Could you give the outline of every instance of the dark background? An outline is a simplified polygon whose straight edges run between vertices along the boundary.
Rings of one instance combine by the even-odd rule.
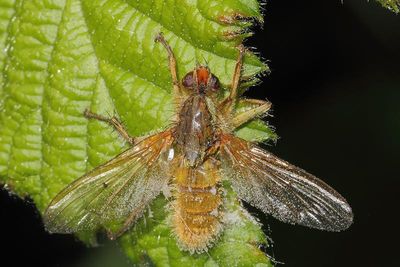
[[[399,266],[398,254],[399,246],[398,198],[400,194],[400,102],[400,17],[382,8],[376,2],[363,0],[342,3],[338,0],[276,1],[267,3],[263,29],[254,26],[255,34],[246,44],[256,47],[262,57],[268,60],[272,71],[257,88],[252,88],[246,95],[259,98],[266,98],[273,103],[273,117],[268,119],[280,136],[277,145],[268,147],[270,151],[320,177],[347,198],[355,214],[354,225],[347,231],[340,233],[329,233],[285,224],[258,214],[261,219],[269,225],[266,231],[276,244],[267,252],[287,266]],[[129,266],[119,249],[107,244],[98,249],[87,249],[70,235],[48,235],[43,229],[41,221],[32,203],[27,203],[0,190],[0,202],[1,260],[3,266]]]

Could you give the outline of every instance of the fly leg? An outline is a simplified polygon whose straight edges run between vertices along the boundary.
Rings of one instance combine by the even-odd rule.
[[[251,107],[247,110],[234,116],[231,122],[234,129],[238,128],[238,127],[252,119],[258,116],[260,116],[266,113],[271,107],[271,103],[267,101],[254,99],[245,99],[240,101],[250,106]]]
[[[229,96],[221,102],[220,106],[220,110],[223,110],[228,113],[231,113],[236,100],[238,88],[241,76],[241,72],[243,63],[243,59],[245,51],[245,47],[241,44],[238,48],[239,48],[239,53],[235,67],[235,68],[232,80],[231,89]]]
[[[155,37],[155,42],[159,42],[164,46],[168,53],[169,66],[170,72],[172,77],[174,94],[175,98],[181,95],[182,93],[181,89],[180,84],[177,77],[177,66],[175,57],[172,49],[168,43],[165,39],[162,33],[160,33]]]
[[[85,109],[84,114],[85,117],[89,119],[93,119],[105,122],[114,127],[114,128],[120,135],[125,140],[132,145],[134,145],[134,138],[130,136],[123,124],[122,124],[116,116],[112,116],[111,118],[106,117],[92,112],[87,109]]]

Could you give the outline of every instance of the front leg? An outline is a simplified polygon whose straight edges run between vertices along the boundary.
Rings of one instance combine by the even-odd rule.
[[[129,134],[122,123],[120,122],[116,116],[114,116],[110,118],[97,114],[92,112],[87,109],[85,109],[84,114],[85,117],[89,119],[94,119],[105,122],[109,124],[114,127],[114,128],[120,135],[123,138],[129,143],[133,146],[134,144],[134,138],[129,135]]]
[[[228,97],[222,101],[219,107],[219,109],[230,114],[232,111],[237,97],[237,93],[240,81],[243,62],[244,52],[245,54],[245,49],[243,45],[242,44],[238,46],[239,50],[239,54],[237,59],[233,76],[232,81],[230,93]]]

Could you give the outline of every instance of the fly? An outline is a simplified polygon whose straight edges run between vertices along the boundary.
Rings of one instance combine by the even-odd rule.
[[[352,223],[353,215],[350,206],[340,194],[316,177],[262,149],[257,145],[234,136],[234,130],[250,120],[266,113],[270,109],[271,103],[265,101],[250,99],[238,99],[238,89],[245,50],[243,46],[239,45],[239,54],[233,75],[231,89],[228,96],[222,99],[218,95],[220,88],[219,80],[207,66],[198,65],[179,82],[177,76],[176,61],[171,48],[160,33],[155,39],[167,49],[176,107],[176,117],[172,127],[164,131],[148,136],[136,138],[131,137],[123,125],[116,117],[108,118],[87,110],[83,114],[89,119],[96,119],[112,125],[125,140],[131,144],[131,148],[76,180],[60,192],[51,202],[44,216],[45,226],[49,232],[70,233],[84,231],[95,231],[100,228],[106,228],[111,239],[115,239],[131,227],[142,215],[149,204],[163,191],[171,191],[170,197],[174,208],[171,222],[171,226],[181,249],[194,253],[204,252],[211,246],[223,230],[224,209],[221,182],[227,179],[239,198],[284,222],[330,231],[339,231],[347,229]],[[235,107],[239,101],[249,104],[252,108],[240,114],[235,114]],[[116,221],[123,221],[122,226],[117,229],[112,229],[108,226]]]

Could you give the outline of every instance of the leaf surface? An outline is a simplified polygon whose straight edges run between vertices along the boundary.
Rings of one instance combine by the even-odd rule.
[[[396,13],[399,13],[400,11],[400,0],[377,0],[382,6]]]
[[[153,41],[157,33],[163,32],[173,49],[178,61],[178,70],[180,78],[195,66],[196,62],[207,63],[226,89],[230,85],[237,54],[236,46],[250,34],[248,28],[254,20],[261,20],[259,3],[255,0],[197,0],[151,0],[0,0],[0,84],[0,182],[5,184],[18,195],[31,197],[42,213],[51,200],[62,188],[94,167],[112,158],[128,147],[108,125],[95,121],[89,121],[82,116],[85,108],[104,115],[118,115],[134,137],[167,127],[173,114],[171,91],[172,86],[167,63],[167,54],[161,45]],[[171,235],[167,221],[169,213],[164,210],[165,200],[159,198],[153,206],[152,213],[156,221],[145,216],[131,232],[122,238],[123,247],[133,261],[143,261],[143,257],[159,266],[175,265],[178,259],[201,266],[229,265],[230,254],[237,251],[238,262],[270,264],[267,258],[258,248],[258,244],[267,243],[260,227],[249,218],[232,195],[231,212],[239,212],[238,221],[228,225],[226,232],[208,255],[190,255],[177,249],[174,239]],[[275,136],[269,127],[259,121],[250,123],[239,130],[238,135],[253,140],[261,141]],[[249,86],[255,82],[252,78],[267,68],[255,55],[247,53],[243,73]],[[162,245],[154,243],[160,235]]]

